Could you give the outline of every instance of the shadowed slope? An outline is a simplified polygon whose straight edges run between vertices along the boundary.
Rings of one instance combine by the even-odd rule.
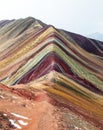
[[[87,38],[78,34],[73,33],[61,30],[60,29],[61,33],[62,33],[68,38],[72,40],[73,42],[74,40],[74,43],[78,44],[78,45],[88,52],[94,54],[98,56],[101,56],[102,59],[103,55],[103,42],[96,40],[88,38]]]

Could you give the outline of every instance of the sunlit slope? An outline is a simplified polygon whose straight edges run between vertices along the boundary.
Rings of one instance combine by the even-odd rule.
[[[50,82],[48,77],[51,77],[52,73],[50,73],[45,81],[43,76],[39,80],[32,83],[27,84],[23,85],[24,84],[8,87],[1,84],[0,85],[0,126],[1,130],[7,129],[12,130],[16,129],[17,130],[21,129],[22,130],[38,130],[43,129],[48,130],[73,130],[80,129],[87,130],[85,129],[96,130],[102,130],[102,126],[101,117],[103,113],[101,112],[100,101],[96,105],[98,105],[98,107],[97,112],[90,107],[95,107],[95,105],[94,103],[94,105],[90,103],[91,99],[88,100],[83,98],[83,99],[77,94],[79,93],[74,93],[71,88],[70,90],[65,92],[65,86],[60,85]],[[85,104],[85,103],[91,104],[88,108]],[[81,107],[79,102],[81,101],[84,100],[84,103],[83,102],[81,103],[82,107]],[[79,101],[74,97],[78,97]],[[55,76],[59,74],[55,73]],[[84,105],[86,106],[83,110]],[[98,109],[100,109],[99,113]]]
[[[93,84],[94,86],[102,91],[103,89],[103,63],[96,56],[92,54],[87,52],[83,49],[77,44],[75,44],[69,40],[63,35],[58,30],[51,26],[46,26],[45,28],[41,28],[37,33],[32,32],[35,34],[30,35],[24,40],[18,43],[18,41],[14,43],[15,42],[11,42],[9,47],[5,46],[3,45],[7,43],[1,44],[1,49],[4,46],[4,50],[1,50],[0,57],[1,58],[0,65],[0,76],[1,82],[5,84],[10,85],[18,83],[26,83],[48,73],[53,70],[55,70],[63,74],[66,74],[77,82],[77,81],[81,83],[82,84],[87,85],[87,81],[89,87],[89,83]]]
[[[83,120],[85,120],[89,122],[95,126],[99,129],[102,129],[103,124],[102,119],[103,121],[103,96],[101,95],[99,95],[85,88],[81,85],[73,80],[74,79],[69,79],[69,78],[55,71],[53,71],[48,74],[33,82],[29,82],[31,83],[27,84],[31,86],[28,88],[32,89],[34,88],[43,89],[48,92],[51,97],[60,103],[61,103],[61,105],[57,103],[56,105],[62,106],[62,107],[70,109],[70,110],[83,118]],[[69,117],[68,118],[69,120]]]

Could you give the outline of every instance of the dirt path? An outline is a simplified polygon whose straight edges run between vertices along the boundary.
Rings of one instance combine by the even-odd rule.
[[[6,91],[2,90],[0,92],[0,113],[1,117],[0,130],[13,130],[11,129],[20,130],[63,130],[65,129],[60,129],[60,112],[59,114],[57,108],[50,103],[51,99],[45,94],[47,93],[41,92],[37,94],[35,100],[33,100],[27,99],[16,94],[12,93],[7,90]]]

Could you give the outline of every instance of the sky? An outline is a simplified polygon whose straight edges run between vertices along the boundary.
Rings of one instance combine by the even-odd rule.
[[[97,32],[103,33],[103,0],[0,0],[0,20],[7,19],[14,19],[25,18],[29,16],[31,16],[44,22],[48,24],[54,25],[55,27],[67,30],[73,32],[85,35],[85,34],[89,34]]]

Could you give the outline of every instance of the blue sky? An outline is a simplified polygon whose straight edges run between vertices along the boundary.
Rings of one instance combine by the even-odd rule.
[[[48,24],[51,24],[58,28],[61,28],[69,31],[78,33],[83,34],[88,34],[92,33],[97,32],[103,33],[103,0],[0,0],[0,20],[5,19],[13,19],[24,18],[30,16],[37,18]]]

